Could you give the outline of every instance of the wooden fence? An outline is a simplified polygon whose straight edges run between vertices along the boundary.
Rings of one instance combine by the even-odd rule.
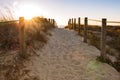
[[[4,23],[8,23],[6,24],[10,23],[19,22],[19,41],[20,45],[19,43],[20,47],[20,53],[21,55],[25,55],[27,52],[27,48],[25,36],[26,35],[25,32],[25,21],[24,17],[20,17],[19,20],[15,20],[9,21],[0,22],[0,24]],[[54,26],[56,26],[56,23],[54,19],[50,19],[49,17],[49,19],[45,18],[48,22]]]
[[[108,19],[104,18],[101,20],[88,19],[86,16],[84,19],[84,25],[83,23],[84,27],[83,36],[83,39],[84,37],[83,42],[87,43],[88,39],[88,33],[87,35],[88,31],[89,26],[88,28],[89,24],[88,26],[88,21],[92,21],[101,22],[102,23],[101,28],[101,35],[100,44],[101,52],[101,56],[100,57],[105,60],[106,58],[106,36],[107,30],[106,32],[107,23],[120,23],[120,22],[116,21],[108,21],[106,20]],[[72,28],[69,29],[73,29],[76,30],[76,19],[74,18],[75,19],[71,18],[73,19],[69,19],[68,24],[68,28],[70,24],[71,26],[72,24]],[[78,21],[78,34],[80,34],[81,30],[81,19],[79,16]]]

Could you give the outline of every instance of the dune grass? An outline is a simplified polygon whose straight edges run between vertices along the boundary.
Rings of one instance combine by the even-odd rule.
[[[120,71],[120,45],[119,47],[120,41],[120,34],[119,36],[120,32],[120,26],[112,26],[108,25],[107,28],[107,39],[106,44],[107,42],[106,49],[106,53],[113,56],[117,59],[117,61],[113,63],[110,63],[110,62],[108,59],[107,61],[119,71]],[[101,35],[101,27],[99,26],[95,26],[91,25],[89,26],[88,27],[88,31],[87,35],[88,33],[88,38],[89,44],[93,45],[94,46],[100,50],[100,41],[101,37],[100,39]],[[83,33],[84,29],[84,25],[81,25],[80,31],[81,29],[80,35],[83,36],[84,34]],[[72,25],[68,25],[70,26],[65,26],[65,28],[67,28],[72,29]],[[77,28],[75,31],[79,32],[78,31],[78,24],[76,24]]]
[[[47,37],[48,35],[51,36],[49,32],[49,30],[53,29],[55,26],[49,22],[49,21],[44,18],[38,17],[36,17],[31,20],[27,21],[25,21],[25,42],[27,46],[26,45],[27,49],[27,54],[24,55],[27,55],[26,59],[23,59],[19,54],[20,47],[19,44],[20,46],[19,39],[19,24],[18,22],[6,23],[0,23],[0,53],[1,57],[0,55],[0,79],[6,80],[10,79],[8,80],[19,80],[22,75],[24,75],[24,72],[26,72],[26,70],[21,70],[25,67],[24,64],[25,61],[28,60],[29,60],[30,56],[34,56],[35,55],[40,56],[36,54],[36,52],[37,50],[42,48],[45,44],[45,42],[46,44],[48,39]],[[22,56],[24,56],[23,54]],[[22,71],[22,74],[21,72]]]

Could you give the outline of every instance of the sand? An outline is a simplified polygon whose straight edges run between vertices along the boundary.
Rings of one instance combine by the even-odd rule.
[[[30,61],[26,62],[26,69],[30,70],[30,71],[26,76],[26,78],[30,78],[32,80],[120,80],[120,75],[114,68],[109,65],[105,63],[102,63],[96,60],[96,58],[100,55],[100,51],[96,48],[88,44],[84,43],[83,44],[82,37],[78,36],[77,33],[71,30],[69,30],[56,28],[51,31],[50,30],[51,36],[48,36],[48,41],[46,45],[41,49],[38,50],[37,53],[40,56],[35,56],[31,57]],[[22,80],[22,78],[20,79]]]

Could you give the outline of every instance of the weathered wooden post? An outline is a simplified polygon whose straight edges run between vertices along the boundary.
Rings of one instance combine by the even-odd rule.
[[[68,21],[68,26],[69,24],[69,19]]]
[[[53,18],[53,24],[55,27],[55,20]]]
[[[54,26],[54,19],[52,19],[52,23]]]
[[[72,20],[72,29],[74,29],[73,17]]]
[[[76,18],[74,18],[74,30],[76,30]]]
[[[23,57],[27,57],[25,56],[26,54],[26,48],[25,35],[25,28],[24,17],[20,17],[19,20],[19,30],[20,38],[19,36],[20,44],[20,55]]]
[[[86,44],[87,42],[87,31],[88,23],[88,19],[89,18],[85,17],[84,24],[84,40],[83,40]]]
[[[72,26],[71,23],[71,18],[69,24],[70,26],[70,30]]]
[[[80,26],[81,22],[80,24],[81,20],[80,22],[80,16],[78,19],[78,34],[80,34]]]
[[[50,17],[48,20],[50,24]]]
[[[69,27],[70,18],[68,21],[68,29]]]
[[[102,19],[102,23],[101,34],[101,58],[104,60],[106,60],[106,28],[107,22],[106,24],[107,20],[108,19],[103,18],[105,19]]]
[[[68,24],[68,28],[71,29],[71,19],[69,19]]]
[[[47,21],[47,18],[44,18],[45,21]]]
[[[50,19],[50,23],[52,24],[52,19]]]
[[[53,18],[52,20],[52,25],[53,23]]]
[[[52,19],[50,19],[50,23],[52,24]]]

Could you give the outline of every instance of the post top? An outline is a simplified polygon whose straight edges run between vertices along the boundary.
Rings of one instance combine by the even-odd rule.
[[[85,19],[88,19],[88,17],[85,17]]]
[[[24,21],[24,17],[19,17],[20,22],[21,21]]]
[[[102,20],[108,20],[106,18],[102,18]]]

